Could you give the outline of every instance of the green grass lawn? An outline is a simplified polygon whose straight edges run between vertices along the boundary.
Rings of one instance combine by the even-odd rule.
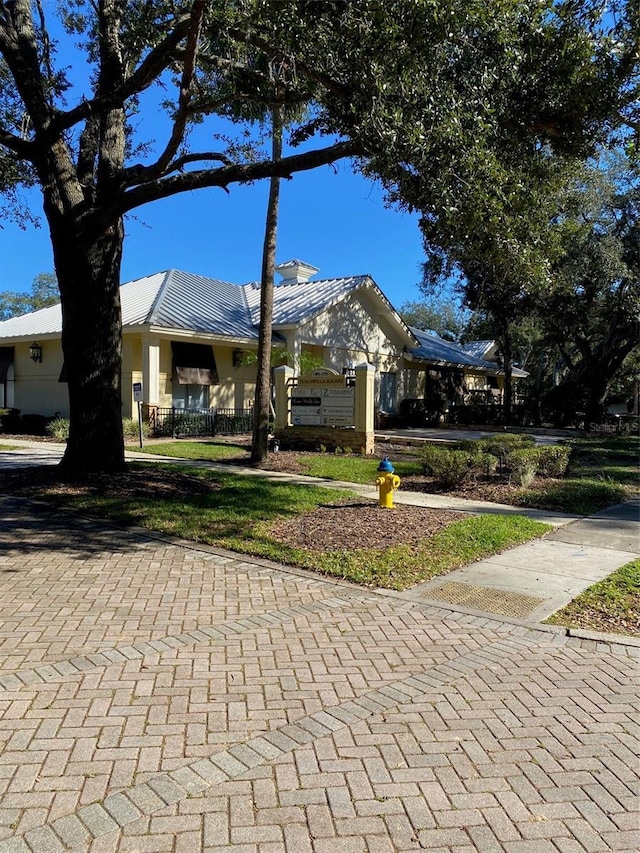
[[[601,437],[572,439],[569,443],[573,450],[568,473],[568,477],[615,483],[640,490],[640,437],[632,436],[607,436]]]
[[[640,439],[634,436],[605,436],[594,438],[579,438],[570,440],[573,452],[568,475],[562,480],[539,480],[533,488],[514,489],[508,499],[513,505],[581,515],[587,515],[630,498],[640,490]],[[310,476],[352,483],[372,485],[377,475],[378,459],[348,454],[314,453],[300,456],[299,461],[303,473]],[[224,461],[235,459],[249,461],[248,447],[213,440],[200,442],[184,440],[146,446],[143,451],[182,458]],[[403,460],[393,458],[395,471],[401,478],[422,473],[422,463],[417,460]],[[131,445],[130,450],[139,449]]]
[[[151,496],[139,497],[129,491],[120,494],[108,477],[100,487],[56,491],[55,482],[45,481],[23,493],[102,517],[249,554],[309,569],[369,586],[378,586],[401,590],[467,563],[543,535],[551,527],[520,516],[487,516],[463,518],[416,546],[397,546],[382,550],[362,550],[315,552],[290,547],[270,536],[270,523],[310,511],[320,505],[354,496],[347,492],[272,481],[265,479],[171,465],[170,470],[210,485],[212,489],[203,494],[193,487],[194,494],[183,493],[178,497],[166,496],[160,488]],[[169,470],[168,466],[133,462],[129,470],[141,472]],[[51,471],[40,476],[52,478]]]
[[[213,439],[206,441],[191,441],[185,440],[143,445],[143,449],[136,445],[129,445],[125,448],[130,451],[141,452],[179,458],[213,461],[226,461],[232,459],[244,459],[249,460],[249,448],[245,445],[235,444],[228,442],[221,442]]]
[[[546,620],[550,624],[563,625],[576,628],[584,628],[604,632],[621,633],[633,636],[640,636],[640,559],[625,565],[600,582],[588,588],[563,609],[554,614]]]
[[[378,475],[379,458],[363,457],[356,455],[342,455],[322,454],[318,453],[300,458],[304,474],[311,476],[346,482],[373,485]],[[418,461],[411,461],[403,462],[394,460],[393,465],[396,473],[401,477],[409,475],[422,473],[422,464]]]
[[[537,508],[577,515],[589,515],[607,507],[616,505],[631,497],[633,493],[620,484],[593,479],[568,479],[545,482],[538,488],[520,489],[514,493],[512,502],[514,506]]]
[[[550,481],[546,487],[520,490],[515,497],[514,504],[520,506],[534,506],[551,510],[587,515],[635,496],[640,492],[640,438],[633,436],[609,436],[605,437],[571,439],[572,454],[567,475],[563,480]]]

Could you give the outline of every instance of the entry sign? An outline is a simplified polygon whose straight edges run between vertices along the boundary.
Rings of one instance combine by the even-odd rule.
[[[292,421],[294,425],[309,426],[354,426],[354,389],[344,387],[344,377],[318,377],[318,383],[313,385],[308,378],[302,379],[300,385],[294,390],[291,401],[291,409]]]

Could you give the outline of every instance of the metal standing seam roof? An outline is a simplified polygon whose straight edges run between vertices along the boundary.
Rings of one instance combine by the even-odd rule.
[[[141,325],[146,323],[156,301],[172,271],[170,270],[157,273],[125,283],[120,287],[120,295],[122,311],[122,320],[123,326]]]
[[[29,314],[13,317],[0,322],[0,338],[16,338],[24,336],[33,336],[60,333],[62,326],[62,318],[61,307],[59,303]]]
[[[466,347],[471,345],[462,346],[453,342],[446,341],[436,335],[411,327],[413,333],[420,342],[420,347],[408,350],[409,354],[416,358],[427,361],[459,367],[471,367],[487,372],[501,374],[505,371],[497,363],[485,360],[467,352]],[[528,376],[528,372],[514,366],[511,371],[514,378],[523,378]]]
[[[479,358],[483,358],[494,342],[493,340],[480,340],[476,341],[471,341],[460,346],[469,355]]]
[[[241,285],[171,269],[125,283],[120,288],[123,328],[145,325],[239,338],[257,339],[260,309],[260,286],[257,282]],[[391,311],[395,310],[368,274],[340,278],[279,284],[274,288],[274,328],[306,322],[360,287],[372,285]],[[60,304],[22,316],[0,322],[0,339],[35,336],[39,334],[61,334],[62,322]],[[421,347],[409,351],[416,356],[433,360],[436,356],[422,355],[425,334],[404,328],[421,342]],[[428,336],[431,347],[436,340],[450,347],[446,342]],[[451,361],[451,352],[437,360]],[[459,363],[460,349],[456,348],[459,357],[453,363]],[[476,359],[481,367],[487,364]]]
[[[325,309],[330,304],[342,298],[371,280],[368,274],[350,277],[279,284],[274,288],[274,304],[273,327],[298,324],[310,319]],[[251,315],[251,321],[257,326],[259,322],[260,304],[260,283],[253,282],[244,286],[244,290]]]
[[[174,270],[170,270],[146,322],[166,328],[177,328],[218,335],[247,338],[257,338],[257,332],[252,324],[242,286],[219,280]]]
[[[257,338],[257,331],[252,325],[242,286],[175,270],[168,270],[128,282],[121,286],[120,292],[123,328],[148,324],[169,328],[183,329],[210,334]],[[62,325],[61,306],[57,304],[25,315],[0,322],[0,339],[61,333]]]
[[[260,285],[256,283],[240,285],[171,269],[125,283],[120,288],[123,327],[149,324],[165,328],[181,329],[210,334],[257,339],[260,309]],[[372,280],[368,275],[277,285],[274,290],[274,326],[292,325],[310,319],[331,304]],[[50,333],[61,333],[62,321],[60,304],[21,316],[0,322],[0,339]]]
[[[472,367],[485,371],[498,372],[500,366],[469,354],[459,345],[445,340],[435,335],[427,333],[414,327],[410,327],[412,332],[420,343],[419,347],[407,350],[411,356],[427,361],[461,367]]]

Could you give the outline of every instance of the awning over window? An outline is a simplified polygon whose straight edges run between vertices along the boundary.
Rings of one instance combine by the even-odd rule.
[[[179,384],[208,385],[220,384],[212,346],[204,344],[196,344],[184,342],[172,342],[173,364],[174,374]]]
[[[14,360],[14,347],[0,347],[0,383],[5,383],[7,378],[9,368]]]

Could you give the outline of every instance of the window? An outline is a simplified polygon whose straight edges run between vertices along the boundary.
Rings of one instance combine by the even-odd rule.
[[[209,408],[209,387],[219,383],[217,369],[213,349],[210,345],[196,344],[185,342],[172,342],[173,366],[172,395],[172,405],[176,408],[186,409]]]
[[[181,384],[178,380],[174,379],[172,386],[172,403],[173,407],[181,409],[196,409],[209,408],[209,385],[195,384]]]

